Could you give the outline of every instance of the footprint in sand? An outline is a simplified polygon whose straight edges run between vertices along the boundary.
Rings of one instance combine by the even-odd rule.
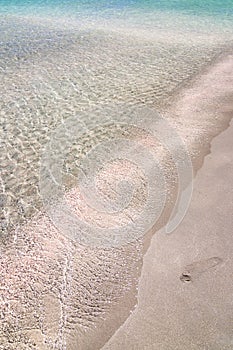
[[[193,263],[186,266],[183,273],[181,274],[180,279],[183,282],[191,282],[197,277],[201,274],[218,265],[223,261],[221,258],[217,257],[212,257],[207,259],[198,261]]]

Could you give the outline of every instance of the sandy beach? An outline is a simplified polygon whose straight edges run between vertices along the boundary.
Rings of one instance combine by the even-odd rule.
[[[212,141],[210,154],[205,157],[204,165],[198,172],[194,184],[194,193],[188,213],[180,226],[170,235],[166,235],[162,230],[158,232],[155,226],[149,249],[143,259],[143,267],[141,273],[143,245],[140,241],[116,250],[85,248],[72,242],[59,233],[45,214],[38,214],[27,224],[18,228],[3,248],[1,258],[2,276],[1,280],[3,320],[3,330],[0,335],[1,341],[0,350],[27,349],[84,349],[158,349],[200,349],[223,350],[232,348],[232,288],[231,284],[232,264],[231,232],[232,222],[232,188],[231,184],[232,164],[231,152],[233,127],[231,126]],[[169,120],[181,135],[190,151],[195,169],[200,169],[212,138],[226,128],[232,116],[233,59],[230,54],[220,59],[193,80],[190,85],[180,90],[165,112],[169,115],[176,114]],[[199,131],[192,129],[192,124],[184,125],[185,113],[193,116],[187,120],[200,120]],[[204,121],[209,122],[211,117],[213,122],[207,134]],[[141,272],[137,293],[137,282]]]
[[[233,127],[232,122],[228,128],[212,140],[210,147],[210,152],[204,159],[204,163],[195,178],[193,196],[189,210],[180,226],[170,235],[166,234],[163,229],[156,233],[153,237],[149,248],[143,260],[143,266],[139,284],[138,300],[137,307],[125,323],[102,349],[107,350],[127,349],[180,350],[190,349],[197,350],[207,349],[212,350],[230,350],[233,346],[233,335],[232,331],[233,319],[232,299],[233,289],[231,281],[233,268],[232,233],[232,214],[233,206],[232,202],[233,190],[232,184],[233,160],[232,152],[233,142]],[[233,63],[231,56],[226,59],[226,64],[220,63],[213,67],[214,73],[210,75],[205,74],[195,82],[193,86],[180,94],[175,105],[175,110],[179,113],[192,113],[194,118],[202,117],[207,113],[214,113],[219,117],[225,118],[225,126],[232,115],[233,108],[232,101],[232,91]]]
[[[0,7],[0,285],[0,350],[158,350],[233,350],[232,269],[232,216],[233,124],[233,10],[231,1],[135,0],[3,0]]]
[[[233,127],[232,122],[228,129],[223,132],[212,141],[210,154],[206,156],[202,167],[198,172],[194,182],[194,190],[191,204],[187,214],[179,228],[170,235],[166,235],[161,229],[152,239],[150,247],[143,260],[143,266],[139,284],[138,301],[137,307],[125,323],[102,349],[114,350],[121,349],[184,350],[188,349],[197,350],[230,350],[233,346],[233,335],[232,330],[233,320],[232,297],[233,293],[232,280],[233,262],[232,239],[232,216],[233,204],[232,200],[233,192],[232,184],[233,162],[232,150],[233,144]],[[225,112],[230,113],[232,106],[228,105]]]

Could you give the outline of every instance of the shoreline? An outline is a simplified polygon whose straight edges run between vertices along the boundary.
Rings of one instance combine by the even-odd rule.
[[[232,87],[233,85],[233,55],[231,49],[216,56],[210,64],[206,66],[192,78],[182,84],[175,94],[171,96],[164,106],[158,111],[166,116],[173,126],[177,129],[179,134],[184,141],[190,153],[193,166],[193,174],[195,179],[198,172],[202,167],[206,158],[211,152],[211,142],[229,127],[233,116],[233,103],[232,105],[233,91]],[[180,120],[180,126],[186,119],[181,117],[186,113],[192,115],[194,121],[202,116],[203,112],[211,117],[217,113],[221,121],[211,129],[207,135],[203,129],[205,135],[198,135],[198,136],[197,141],[189,140],[185,134],[186,130],[184,124],[184,131],[179,129],[179,118]],[[155,227],[145,235],[144,244],[145,244],[144,253],[149,248],[151,239],[156,232],[164,227],[171,213],[172,208],[167,211],[158,221]],[[217,85],[217,89],[214,91],[205,87],[205,79],[210,80],[213,76],[213,86]],[[219,89],[222,83],[224,89]],[[201,122],[207,121],[204,117]],[[201,137],[201,143],[198,138]],[[232,74],[228,76],[231,71]]]
[[[232,50],[226,50],[228,51],[219,55],[208,65],[191,79],[184,83],[171,98],[168,104],[168,113],[165,106],[163,109],[166,115],[178,107],[178,111],[184,104],[182,99],[188,95],[193,96],[193,92],[205,92],[198,89],[203,83],[203,78],[213,75],[217,78],[219,74],[229,72],[229,70],[224,71],[220,70],[224,67],[224,63],[228,64],[230,58],[230,70],[232,74],[231,79],[226,76],[226,80],[221,76],[220,83],[223,87],[223,91],[217,89],[216,94],[210,95],[210,100],[203,101],[209,106],[212,99],[213,105],[224,93],[227,101],[223,98],[220,104],[218,113],[225,117],[221,126],[208,135],[209,139],[203,146],[200,153],[194,161],[194,182],[197,183],[196,177],[205,177],[207,170],[205,164],[212,161],[209,159],[216,157],[216,153],[220,157],[220,152],[216,150],[216,144],[220,144],[225,151],[230,149],[228,142],[231,136],[227,136],[227,141],[224,140],[224,134],[233,135],[233,102],[232,104],[233,91],[231,87],[233,86],[233,59]],[[150,308],[156,310],[156,304],[151,303],[150,294],[146,289],[145,285],[149,284],[153,284],[153,276],[151,266],[155,258],[153,252],[156,251],[155,245],[157,233],[160,236],[159,240],[166,241],[166,237],[161,237],[161,235],[166,236],[161,224],[158,228],[154,228],[145,236],[144,245],[144,252],[142,273],[139,280],[138,302],[136,307],[133,312],[126,321],[114,334],[101,350],[116,350],[124,348],[128,346],[138,346],[134,349],[148,349],[158,350],[162,349],[166,350],[170,349],[174,349],[175,339],[173,344],[166,339],[160,338],[160,343],[156,346],[151,344],[144,347],[143,339],[147,343],[143,333],[150,329],[147,339],[154,331],[150,328],[154,321],[154,328],[162,329],[155,317],[151,316],[151,312]],[[181,350],[188,348],[195,350],[201,350],[203,347],[196,347],[193,342],[185,338],[186,345],[180,344],[178,349]],[[143,313],[146,308],[150,316],[150,326],[147,327],[147,321]],[[194,98],[193,104],[198,110],[198,105]],[[165,219],[161,218],[165,225],[166,220],[169,216],[169,213]],[[230,341],[230,346],[223,349],[230,349],[232,343]],[[228,188],[231,189],[230,178]],[[179,233],[179,227],[174,231]],[[156,281],[153,286],[158,285],[158,281]],[[214,69],[219,66],[220,71]],[[130,326],[134,323],[133,330]],[[217,158],[216,163],[221,161]],[[186,103],[186,108],[190,105]],[[189,215],[189,209],[186,215]],[[190,205],[192,208],[192,200]],[[182,221],[180,225],[182,228]],[[126,339],[125,334],[128,335]],[[200,103],[200,100],[196,101]]]
[[[209,125],[208,133],[202,126],[203,134],[197,136],[201,138],[201,142],[197,138],[197,152],[195,155],[195,141],[191,141],[188,147],[192,156],[194,177],[203,164],[205,157],[210,153],[211,143],[213,139],[219,135],[230,126],[231,121],[233,117],[233,104],[232,106],[233,90],[231,88],[233,81],[232,73],[233,69],[233,48],[229,48],[225,51],[216,55],[214,59],[190,79],[181,84],[181,85],[171,97],[166,105],[162,110],[166,115],[173,114],[176,120],[175,123],[186,113],[192,114],[195,121],[198,119],[202,122],[209,122],[201,115],[213,117],[212,129]],[[190,142],[184,134],[185,141]],[[194,147],[194,156],[192,153]]]
[[[231,297],[233,292],[231,281],[228,277],[232,272],[233,265],[232,238],[231,232],[232,224],[232,184],[233,158],[232,153],[233,141],[233,118],[228,128],[213,139],[211,143],[211,151],[205,158],[202,166],[197,173],[194,184],[194,192],[189,211],[181,224],[172,235],[167,235],[161,230],[152,237],[150,247],[145,255],[139,284],[138,303],[137,307],[132,314],[105,345],[102,350],[115,350],[126,348],[161,350],[171,350],[175,348],[181,350],[200,350],[204,348],[214,350],[232,350],[233,339],[231,327],[232,319],[232,306]]]
[[[190,87],[186,89],[186,88],[180,90],[177,96],[178,96],[177,101],[173,101],[174,105],[172,104],[168,113],[174,113],[174,108],[182,113],[192,113],[195,111],[188,109],[188,105],[190,108],[190,103],[187,103],[188,100],[186,100],[186,110],[184,109],[183,108],[185,104],[183,102],[182,98],[186,99],[187,98],[188,94],[194,95],[193,94],[193,92],[196,91],[198,97],[198,92],[200,95],[200,90],[198,90],[200,82],[198,79],[198,76],[204,78],[210,78],[208,74],[212,75],[211,74],[215,76],[217,71],[213,69],[213,67],[217,68],[215,64],[214,64],[210,66],[209,67],[204,75],[199,74],[194,78],[193,85],[190,82]],[[223,103],[219,108],[220,108],[218,112],[218,113],[222,113],[222,117],[226,112],[228,115],[224,117],[226,118],[223,123],[223,120],[220,128],[220,126],[217,128],[213,127],[213,128],[206,141],[206,145],[205,149],[200,152],[200,150],[197,150],[201,153],[197,153],[197,159],[198,157],[197,165],[194,165],[194,169],[200,169],[208,152],[209,145],[213,138],[227,128],[228,123],[229,124],[231,117],[232,119],[232,114],[233,108],[230,108],[229,103],[227,103],[228,106],[227,111],[224,111],[226,104]],[[209,91],[209,95],[210,97],[208,101],[208,98],[201,101],[206,103],[207,112],[206,110],[207,115],[210,111],[208,113],[208,107],[211,103],[215,101],[217,97],[222,97],[223,93],[222,89],[220,94],[220,91]],[[225,83],[224,79],[224,83],[222,79],[222,85],[224,85],[225,90],[224,95],[225,93],[225,96],[231,92],[230,87],[233,86],[230,82],[229,83],[226,89]],[[220,69],[220,75],[224,72],[228,71],[229,68],[232,73],[233,71],[233,59],[231,56],[231,68],[225,66],[226,70],[226,71]],[[174,125],[179,125],[179,117],[176,115],[177,116],[173,119],[169,119],[169,122],[174,122]],[[60,239],[59,237],[60,242],[63,242],[61,246],[63,250],[66,243],[67,245],[66,239],[61,237]],[[49,233],[48,235],[42,231],[43,235],[47,236],[44,242],[48,242],[45,244],[49,244],[49,240],[46,239],[49,238]],[[126,313],[124,314],[124,318],[126,317],[130,310],[129,305],[127,305],[126,309]],[[148,242],[144,245],[144,250],[148,250],[145,247],[148,243],[150,245],[149,241],[151,240],[151,237],[144,240]],[[193,99],[191,106],[192,104],[192,108],[197,108],[197,105]],[[34,341],[40,338],[39,335],[33,336]],[[54,257],[52,258],[57,258],[60,256],[57,252]],[[93,345],[99,343],[95,340],[93,340]],[[216,79],[218,80],[223,78],[224,77],[220,76]],[[111,336],[105,334],[104,336],[108,338]],[[135,289],[134,289],[133,294],[135,299]],[[219,61],[218,67],[222,65]],[[182,129],[181,131],[181,136],[185,136],[182,133]],[[36,241],[36,244],[40,244],[39,241]],[[196,144],[200,146],[200,141]],[[204,87],[204,85],[201,85],[202,90]],[[102,341],[100,338],[99,340],[100,344]],[[216,109],[215,112],[211,111],[211,113],[216,113]],[[54,237],[54,232],[52,235],[53,239]],[[194,146],[194,151],[196,151],[195,147]],[[158,229],[156,227],[156,233]],[[53,245],[51,249],[54,249]],[[233,82],[233,77],[232,79],[232,84]],[[203,79],[201,80],[203,83]],[[163,221],[165,220],[163,217]],[[56,254],[58,254],[58,256],[56,256]],[[182,126],[185,127],[185,125]],[[131,298],[130,295],[129,298]],[[198,100],[200,103],[199,99]],[[195,141],[195,136],[194,139]],[[99,337],[98,335],[97,338]]]

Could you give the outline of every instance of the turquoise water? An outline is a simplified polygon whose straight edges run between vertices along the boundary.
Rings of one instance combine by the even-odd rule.
[[[211,15],[220,15],[229,16],[233,14],[233,4],[231,0],[227,0],[223,1],[219,0],[206,1],[198,0],[156,0],[120,1],[97,0],[93,1],[78,1],[71,0],[73,1],[44,0],[40,1],[36,0],[10,0],[5,1],[1,0],[0,4],[1,6],[1,11],[13,11],[17,12],[23,9],[30,12],[31,9],[43,10],[45,8],[48,10],[59,10],[76,11],[89,10],[90,12],[107,10],[108,11],[130,8],[148,10],[169,10],[200,15],[204,13]]]
[[[206,2],[186,0],[136,1],[95,1],[85,1],[31,0],[27,1],[19,0],[0,0],[0,24],[1,28],[0,39],[0,57],[5,54],[12,55],[21,55],[25,57],[25,52],[32,53],[37,48],[47,48],[49,43],[55,46],[63,45],[62,40],[69,40],[64,30],[69,31],[70,41],[77,31],[90,31],[103,30],[107,32],[122,32],[121,35],[135,35],[144,39],[156,42],[158,35],[168,36],[172,37],[177,34],[176,40],[182,41],[193,40],[192,36],[188,38],[190,31],[201,42],[210,40],[222,42],[232,40],[233,16],[233,1],[210,1]]]
[[[109,1],[105,0],[79,1],[72,0],[68,1],[50,0],[30,0],[26,1],[22,0],[11,0],[13,1],[0,0],[0,13],[21,16],[44,16],[52,18],[60,17],[61,18],[67,18],[75,20],[80,20],[84,19],[93,21],[97,17],[106,20],[110,18],[123,18],[128,21],[138,16],[153,16],[150,25],[154,25],[156,20],[156,16],[162,12],[168,13],[172,15],[180,14],[188,16],[200,17],[211,17],[217,20],[232,22],[233,16],[233,4],[231,0],[220,1],[216,0],[209,1],[187,0],[165,0],[157,1],[153,0]],[[140,23],[143,25],[143,21]]]

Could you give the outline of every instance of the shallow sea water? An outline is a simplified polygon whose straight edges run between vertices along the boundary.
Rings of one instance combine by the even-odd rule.
[[[18,231],[16,247],[3,251],[3,283],[8,287],[9,279],[8,265],[13,270],[14,288],[5,289],[7,315],[1,336],[4,349],[9,345],[8,335],[24,330],[39,329],[49,347],[55,349],[77,349],[77,323],[79,327],[79,349],[89,349],[91,336],[82,330],[93,329],[96,322],[110,306],[113,300],[117,300],[136,285],[137,270],[142,254],[141,242],[116,250],[93,249],[76,247],[57,235],[47,218],[40,218],[39,213],[43,208],[39,187],[41,156],[55,128],[74,116],[87,116],[86,122],[96,126],[92,134],[86,134],[80,142],[80,147],[68,155],[63,169],[64,185],[68,190],[73,184],[72,176],[76,175],[76,162],[86,154],[90,147],[107,138],[114,138],[120,131],[113,128],[106,130],[97,127],[101,121],[101,112],[97,115],[88,112],[96,106],[104,112],[107,104],[123,104],[126,108],[146,106],[159,110],[165,108],[166,104],[184,82],[197,73],[220,53],[232,47],[233,29],[231,1],[208,1],[208,4],[198,1],[77,1],[0,1],[0,148],[0,210],[2,236],[8,237],[15,227],[33,217],[38,218],[22,232]],[[19,349],[19,340],[24,349],[39,349],[15,338],[9,349]],[[50,325],[50,305],[57,309],[58,320]],[[20,296],[19,314],[16,307],[9,308],[13,295]],[[27,314],[28,304],[34,313],[31,319],[23,316],[22,307]],[[30,286],[31,276],[35,276],[36,283],[42,284],[34,290]],[[198,124],[193,132],[199,134],[201,128]],[[112,328],[106,339],[117,328],[119,324]],[[192,116],[186,115],[185,125]]]
[[[230,2],[225,1],[225,7],[217,1],[213,1],[212,7],[193,0],[189,5],[181,1],[162,1],[157,3],[137,1],[99,2],[41,2],[31,1],[27,2],[1,1],[0,20],[1,31],[0,36],[0,75],[1,105],[0,109],[1,171],[1,229],[6,232],[19,222],[29,217],[42,207],[38,190],[39,162],[41,152],[51,132],[62,120],[96,104],[118,102],[159,107],[175,90],[185,80],[197,72],[216,55],[231,45],[233,29]]]

